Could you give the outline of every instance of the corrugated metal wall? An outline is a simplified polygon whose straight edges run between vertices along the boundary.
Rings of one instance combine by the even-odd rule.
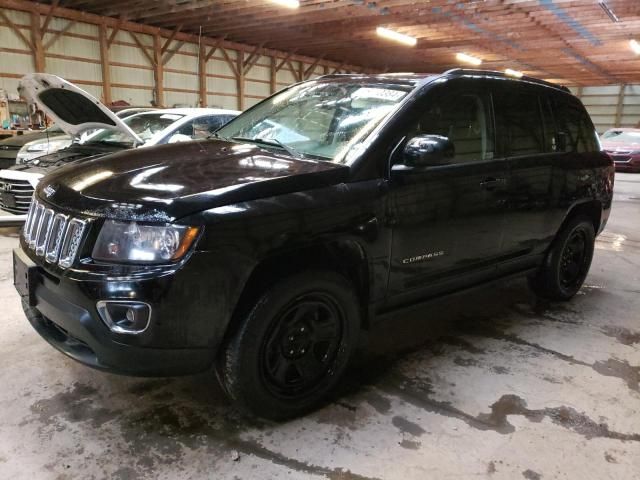
[[[78,21],[69,27],[70,19],[56,18],[55,13],[42,40],[44,45],[55,38],[56,33],[63,32],[45,51],[46,72],[58,75],[77,84],[98,98],[103,98],[103,86],[98,25]],[[149,106],[154,98],[154,69],[148,58],[138,46],[129,31],[119,30],[115,36],[109,50],[111,101],[123,100],[132,105]],[[197,43],[173,41],[166,53],[170,53],[179,45],[178,50],[164,66],[164,106],[199,106],[199,84],[198,69],[199,49]],[[35,69],[34,59],[31,49],[4,20],[0,17],[0,87],[15,94],[21,76]],[[238,85],[233,71],[219,48],[207,63],[206,77],[207,105],[234,109],[238,109]],[[268,56],[261,56],[245,76],[244,101],[245,109],[271,94],[272,58]],[[311,68],[311,63],[292,60],[284,64],[276,74],[276,91],[297,81],[294,70]],[[30,24],[31,18],[28,12],[2,9],[10,21],[15,24],[27,39],[31,38]],[[143,45],[151,47],[148,51],[152,52],[153,36],[137,32],[137,37]],[[318,65],[309,78],[324,74],[329,67]],[[226,50],[232,62],[237,59],[238,52],[231,49]],[[328,71],[336,69],[334,64]]]
[[[588,111],[597,129],[600,134],[611,128],[618,127],[637,127],[640,123],[640,85],[608,85],[604,86],[576,87],[571,89],[573,93],[580,97]]]

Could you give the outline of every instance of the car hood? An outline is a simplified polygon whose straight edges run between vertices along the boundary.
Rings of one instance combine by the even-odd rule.
[[[141,139],[118,117],[97,99],[73,84],[55,75],[40,73],[33,73],[25,76],[21,79],[18,89],[21,96],[26,99],[28,103],[34,104],[54,120],[56,124],[66,133],[74,137],[81,135],[84,131],[105,128],[118,130],[123,132],[132,138],[138,143],[143,143]]]
[[[640,151],[640,143],[634,142],[609,141],[608,141],[601,141],[601,145],[604,150],[610,152],[621,151],[625,152],[634,151]]]
[[[288,155],[252,145],[209,140],[131,150],[61,168],[45,178],[38,187],[38,196],[64,209],[94,216],[141,221],[159,221],[170,222],[191,214],[217,207],[245,201],[326,186],[344,182],[348,179],[349,167],[325,161],[295,158]]]

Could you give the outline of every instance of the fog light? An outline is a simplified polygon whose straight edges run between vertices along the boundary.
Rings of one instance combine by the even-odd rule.
[[[110,330],[116,333],[127,334],[139,334],[146,330],[150,322],[151,310],[151,306],[143,302],[127,301],[99,301],[97,304],[97,309],[100,316],[104,323],[108,326]]]

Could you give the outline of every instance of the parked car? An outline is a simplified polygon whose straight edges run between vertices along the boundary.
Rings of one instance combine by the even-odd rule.
[[[71,162],[96,158],[103,155],[137,147],[144,147],[191,140],[197,138],[196,134],[209,135],[239,113],[231,110],[200,108],[185,108],[144,111],[122,119],[86,92],[58,77],[46,74],[33,74],[25,77],[21,83],[21,94],[35,103],[48,115],[71,137],[78,138],[86,131],[100,129],[83,140],[58,151],[0,171],[0,209],[11,214],[26,215],[35,186],[44,175]],[[14,222],[13,217],[5,217],[7,222]],[[127,115],[125,110],[118,115]]]
[[[251,108],[216,133],[217,140],[124,151],[93,161],[60,168],[40,182],[14,261],[16,287],[31,325],[55,348],[90,367],[133,375],[176,375],[205,371],[214,365],[227,394],[239,405],[258,415],[278,419],[298,415],[318,405],[338,383],[364,331],[404,310],[435,297],[515,275],[527,275],[535,292],[549,299],[568,300],[578,292],[589,270],[596,236],[604,228],[610,213],[614,175],[612,160],[600,149],[594,126],[580,101],[565,88],[531,78],[513,79],[496,72],[456,70],[439,75],[332,75],[294,85]],[[277,132],[298,140],[288,144]]]
[[[607,131],[602,135],[601,140],[603,150],[613,158],[616,171],[625,172],[640,172],[640,129],[630,128],[615,128]]]
[[[74,139],[72,136],[66,134],[58,127],[54,127],[54,131],[59,132],[56,136],[49,135],[50,129],[46,130],[45,135],[41,135],[23,144],[17,154],[15,161],[16,164],[22,164],[42,156],[47,155],[68,147],[73,143]],[[158,109],[137,107],[133,108],[122,109],[114,114],[118,117],[124,119],[137,113],[148,111],[157,110]],[[82,133],[78,140],[84,141],[97,130],[89,130]]]
[[[10,137],[4,140],[0,141],[0,169],[8,168],[16,164],[18,154],[25,145],[35,141],[49,138],[50,141],[55,142],[60,137],[64,138],[65,140],[69,138],[62,129],[54,125],[42,131],[34,131]]]

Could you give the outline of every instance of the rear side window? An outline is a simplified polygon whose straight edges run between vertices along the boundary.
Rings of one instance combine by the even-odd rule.
[[[497,137],[500,150],[505,156],[518,156],[539,154],[545,152],[545,138],[539,96],[534,92],[529,92],[519,89],[512,88],[495,91],[494,98]]]
[[[553,103],[553,107],[557,128],[557,151],[564,152],[572,152],[581,153],[598,151],[599,148],[595,130],[591,121],[586,111],[580,102],[576,99],[567,95],[554,98]]]

